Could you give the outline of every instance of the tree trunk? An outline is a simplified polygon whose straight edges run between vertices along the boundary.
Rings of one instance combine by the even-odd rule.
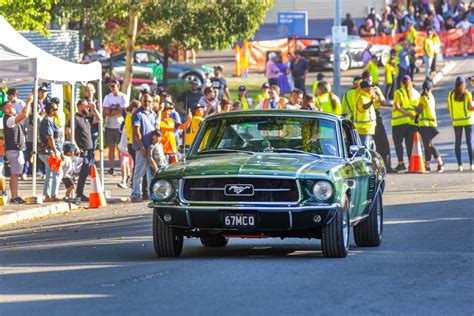
[[[169,49],[170,48],[166,47],[164,48],[163,49],[163,85],[165,89],[168,87],[168,73],[169,55]]]
[[[138,11],[134,10],[135,9],[130,9],[129,16],[129,22],[127,36],[126,60],[125,71],[124,76],[122,84],[121,91],[126,94],[130,97],[131,87],[131,81],[133,73],[133,69],[132,69],[134,58],[134,49],[137,35],[138,17]]]

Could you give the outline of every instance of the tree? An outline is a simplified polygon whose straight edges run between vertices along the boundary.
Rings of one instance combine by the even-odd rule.
[[[37,31],[43,34],[48,34],[48,31],[45,26],[51,19],[50,11],[53,4],[58,0],[37,0],[33,1],[29,0],[0,0],[0,11],[7,21],[17,30],[26,30]]]
[[[163,84],[167,86],[168,71],[169,49],[174,46],[181,49],[191,47],[197,50],[204,49],[222,49],[231,47],[231,45],[239,40],[252,38],[265,17],[266,12],[273,4],[273,0],[247,0],[235,1],[231,0],[225,1],[215,0],[176,1],[156,0],[151,0],[141,19],[144,25],[143,32],[141,32],[137,40],[143,43],[159,45],[163,50],[164,60],[163,64],[164,72]]]

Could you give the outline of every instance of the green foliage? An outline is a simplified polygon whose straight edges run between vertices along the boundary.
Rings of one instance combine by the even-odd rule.
[[[28,30],[37,31],[45,35],[49,33],[45,26],[51,19],[50,11],[53,4],[57,2],[57,0],[0,0],[0,12],[13,27],[18,30]]]

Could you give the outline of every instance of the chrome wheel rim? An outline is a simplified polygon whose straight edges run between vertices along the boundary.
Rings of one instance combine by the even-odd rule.
[[[341,70],[348,70],[349,68],[349,59],[347,55],[342,55],[340,58],[340,66]]]

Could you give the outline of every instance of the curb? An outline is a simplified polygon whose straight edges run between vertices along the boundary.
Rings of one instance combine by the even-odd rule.
[[[67,203],[58,203],[56,204],[44,205],[36,207],[30,209],[14,211],[9,214],[0,215],[0,227],[6,225],[13,224],[20,221],[42,217],[60,213],[64,213],[78,208]]]
[[[441,70],[436,73],[432,81],[434,85],[435,85],[440,81],[452,71],[456,64],[454,61],[450,61],[446,63]]]

